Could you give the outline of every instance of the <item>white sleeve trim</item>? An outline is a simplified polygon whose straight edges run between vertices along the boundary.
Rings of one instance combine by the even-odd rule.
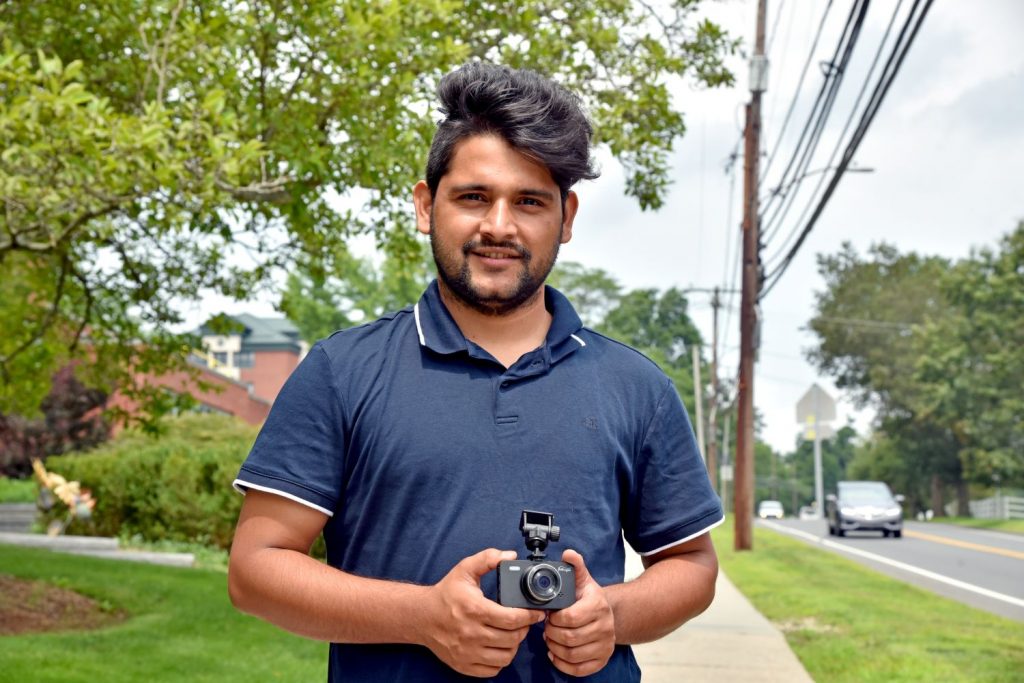
[[[325,514],[329,517],[333,517],[333,511],[329,510],[289,493],[268,487],[247,482],[241,479],[235,479],[232,485],[235,490],[244,495],[247,488],[255,489],[264,492],[278,495],[316,510]]]
[[[682,539],[675,541],[653,550],[639,553],[640,557],[645,557],[653,555],[675,546],[679,545],[695,538],[709,531],[722,524],[725,520],[724,513],[722,518],[703,529],[695,533],[689,535]]]

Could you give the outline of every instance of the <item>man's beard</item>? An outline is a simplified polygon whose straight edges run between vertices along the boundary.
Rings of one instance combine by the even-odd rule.
[[[462,260],[460,265],[451,254],[442,253],[436,237],[436,225],[434,215],[431,211],[430,243],[439,278],[449,291],[462,303],[483,314],[496,316],[507,315],[534,297],[543,285],[556,261],[561,241],[560,229],[549,263],[541,264],[540,272],[532,273],[530,267],[534,255],[523,246],[512,242],[472,241],[465,243],[461,248]],[[514,250],[518,254],[522,269],[513,289],[506,295],[485,296],[473,286],[469,263],[469,255],[472,250],[489,247]]]

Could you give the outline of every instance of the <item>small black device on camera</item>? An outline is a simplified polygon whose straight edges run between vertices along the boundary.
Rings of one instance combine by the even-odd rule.
[[[544,551],[550,541],[559,541],[560,529],[553,525],[553,513],[524,510],[521,515],[520,528],[530,554],[527,560],[500,561],[498,567],[498,602],[503,606],[557,611],[575,603],[575,575],[573,566],[565,562],[545,559]]]

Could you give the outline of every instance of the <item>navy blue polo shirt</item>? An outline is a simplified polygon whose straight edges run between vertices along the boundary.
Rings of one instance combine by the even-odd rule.
[[[286,383],[235,482],[236,488],[274,492],[329,515],[324,532],[329,564],[352,574],[430,585],[440,580],[462,559],[489,547],[527,552],[518,525],[522,509],[552,511],[562,539],[548,547],[548,556],[558,560],[566,547],[581,552],[592,575],[602,586],[624,581],[624,539],[640,554],[651,554],[704,533],[724,519],[719,500],[712,490],[686,412],[672,383],[654,363],[631,348],[583,327],[567,298],[548,286],[544,301],[553,318],[545,343],[506,369],[485,350],[464,337],[442,301],[435,280],[415,306],[352,329],[341,331],[315,345]],[[454,673],[423,646],[331,644],[329,674],[330,681],[477,681]],[[514,660],[493,681],[567,681],[548,661],[541,623],[533,627]],[[639,681],[639,670],[629,647],[620,646],[605,668],[585,681]],[[483,578],[483,593],[495,598],[494,572]]]

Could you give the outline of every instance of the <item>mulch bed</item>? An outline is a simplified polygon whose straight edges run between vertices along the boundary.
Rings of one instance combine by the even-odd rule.
[[[22,579],[0,574],[0,636],[44,632],[97,629],[123,620],[127,615],[120,611],[110,609],[81,594],[43,582]]]

